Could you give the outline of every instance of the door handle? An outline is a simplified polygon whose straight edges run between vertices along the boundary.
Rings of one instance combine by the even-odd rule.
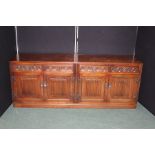
[[[48,85],[45,81],[44,86],[45,87],[49,86]]]
[[[46,82],[43,82],[39,85],[42,87],[47,87],[48,86]]]
[[[112,86],[113,85],[109,83],[105,83],[104,87],[105,85],[105,88],[111,88]]]
[[[40,86],[43,87],[44,87],[44,83],[41,83]]]
[[[109,83],[108,88],[111,88],[112,86],[112,84],[110,84]]]
[[[105,85],[105,88],[108,88],[108,83],[105,83],[104,87]]]

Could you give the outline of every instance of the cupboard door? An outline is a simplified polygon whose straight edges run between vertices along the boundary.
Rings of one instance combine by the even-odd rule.
[[[15,100],[18,99],[31,99],[31,100],[33,99],[38,100],[43,98],[43,89],[42,85],[43,81],[43,77],[40,75],[15,75],[13,76],[12,77],[12,84],[13,90],[12,95]]]
[[[119,102],[117,103],[125,102],[129,102],[136,101],[138,97],[139,83],[139,79],[138,77],[134,77],[125,75],[113,75],[109,78],[108,99],[111,102]]]
[[[101,102],[105,101],[105,97],[106,97],[105,93],[106,85],[106,77],[81,77],[80,80],[79,85],[80,83],[79,88],[79,93],[81,102],[87,102],[87,101],[91,102],[91,101],[95,103],[97,102]]]
[[[45,95],[47,100],[53,101],[57,101],[59,102],[68,101],[72,100],[73,96],[73,80],[72,76],[58,76],[50,75],[46,75],[45,78],[45,83],[46,83],[44,88],[45,90]]]

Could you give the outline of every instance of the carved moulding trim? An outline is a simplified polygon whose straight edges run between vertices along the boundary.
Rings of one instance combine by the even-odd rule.
[[[80,71],[83,72],[108,72],[108,66],[80,66]]]
[[[47,65],[49,66],[44,66],[44,70],[47,71],[60,72],[73,72],[73,66],[62,66],[58,65],[60,66],[56,65]]]
[[[115,67],[111,67],[111,72],[127,72],[132,73],[130,72],[134,73],[139,72],[139,67],[137,66],[132,66],[134,67],[130,66],[113,66]]]
[[[15,70],[18,71],[41,71],[42,70],[42,66],[40,65],[15,65]]]

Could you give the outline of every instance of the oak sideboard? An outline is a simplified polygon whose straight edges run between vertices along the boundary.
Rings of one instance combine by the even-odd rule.
[[[78,61],[74,63],[74,59],[73,55],[67,54],[20,54],[20,60],[14,59],[10,61],[10,71],[12,87],[12,95],[13,103],[14,107],[36,107],[67,108],[136,108],[141,78],[142,68],[142,62],[134,59],[130,56],[113,56],[91,55],[78,55]]]

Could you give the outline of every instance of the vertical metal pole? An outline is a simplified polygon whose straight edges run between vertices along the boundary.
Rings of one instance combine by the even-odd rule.
[[[16,25],[15,28],[15,32],[16,44],[16,50],[17,54],[16,52],[16,58],[18,62],[19,60],[19,51],[18,38],[18,30]]]
[[[78,42],[79,30],[78,26],[75,26],[75,38],[74,51],[74,62],[77,62],[78,60]]]
[[[76,30],[77,30],[75,25],[75,36],[74,49],[74,63],[76,60],[76,49],[77,51],[76,42],[76,34],[77,34]]]
[[[77,37],[76,35],[77,39],[76,41],[77,45],[76,44],[77,51],[76,49],[77,57],[77,62],[78,60],[78,47],[79,49],[78,44],[79,31],[79,27],[77,25]]]
[[[77,36],[77,40],[79,36],[79,28],[80,27],[76,26],[77,30],[77,35],[76,33]]]
[[[78,38],[79,34],[78,29],[79,31],[78,26],[75,26],[75,38],[74,53],[74,67],[75,71],[74,69],[75,76],[74,81],[75,79],[74,92],[74,96],[75,94],[74,101],[76,103],[77,103],[79,99],[79,83],[78,85],[79,81],[79,77],[78,68],[78,62],[77,64],[78,60]]]
[[[77,57],[77,62],[78,60],[78,39],[77,42],[76,48],[77,47],[76,53]]]
[[[138,33],[138,27],[137,25],[136,32],[136,38],[134,48],[133,52],[133,56],[132,61],[136,60],[135,59],[135,54],[136,50],[135,52],[136,48],[136,44]]]

